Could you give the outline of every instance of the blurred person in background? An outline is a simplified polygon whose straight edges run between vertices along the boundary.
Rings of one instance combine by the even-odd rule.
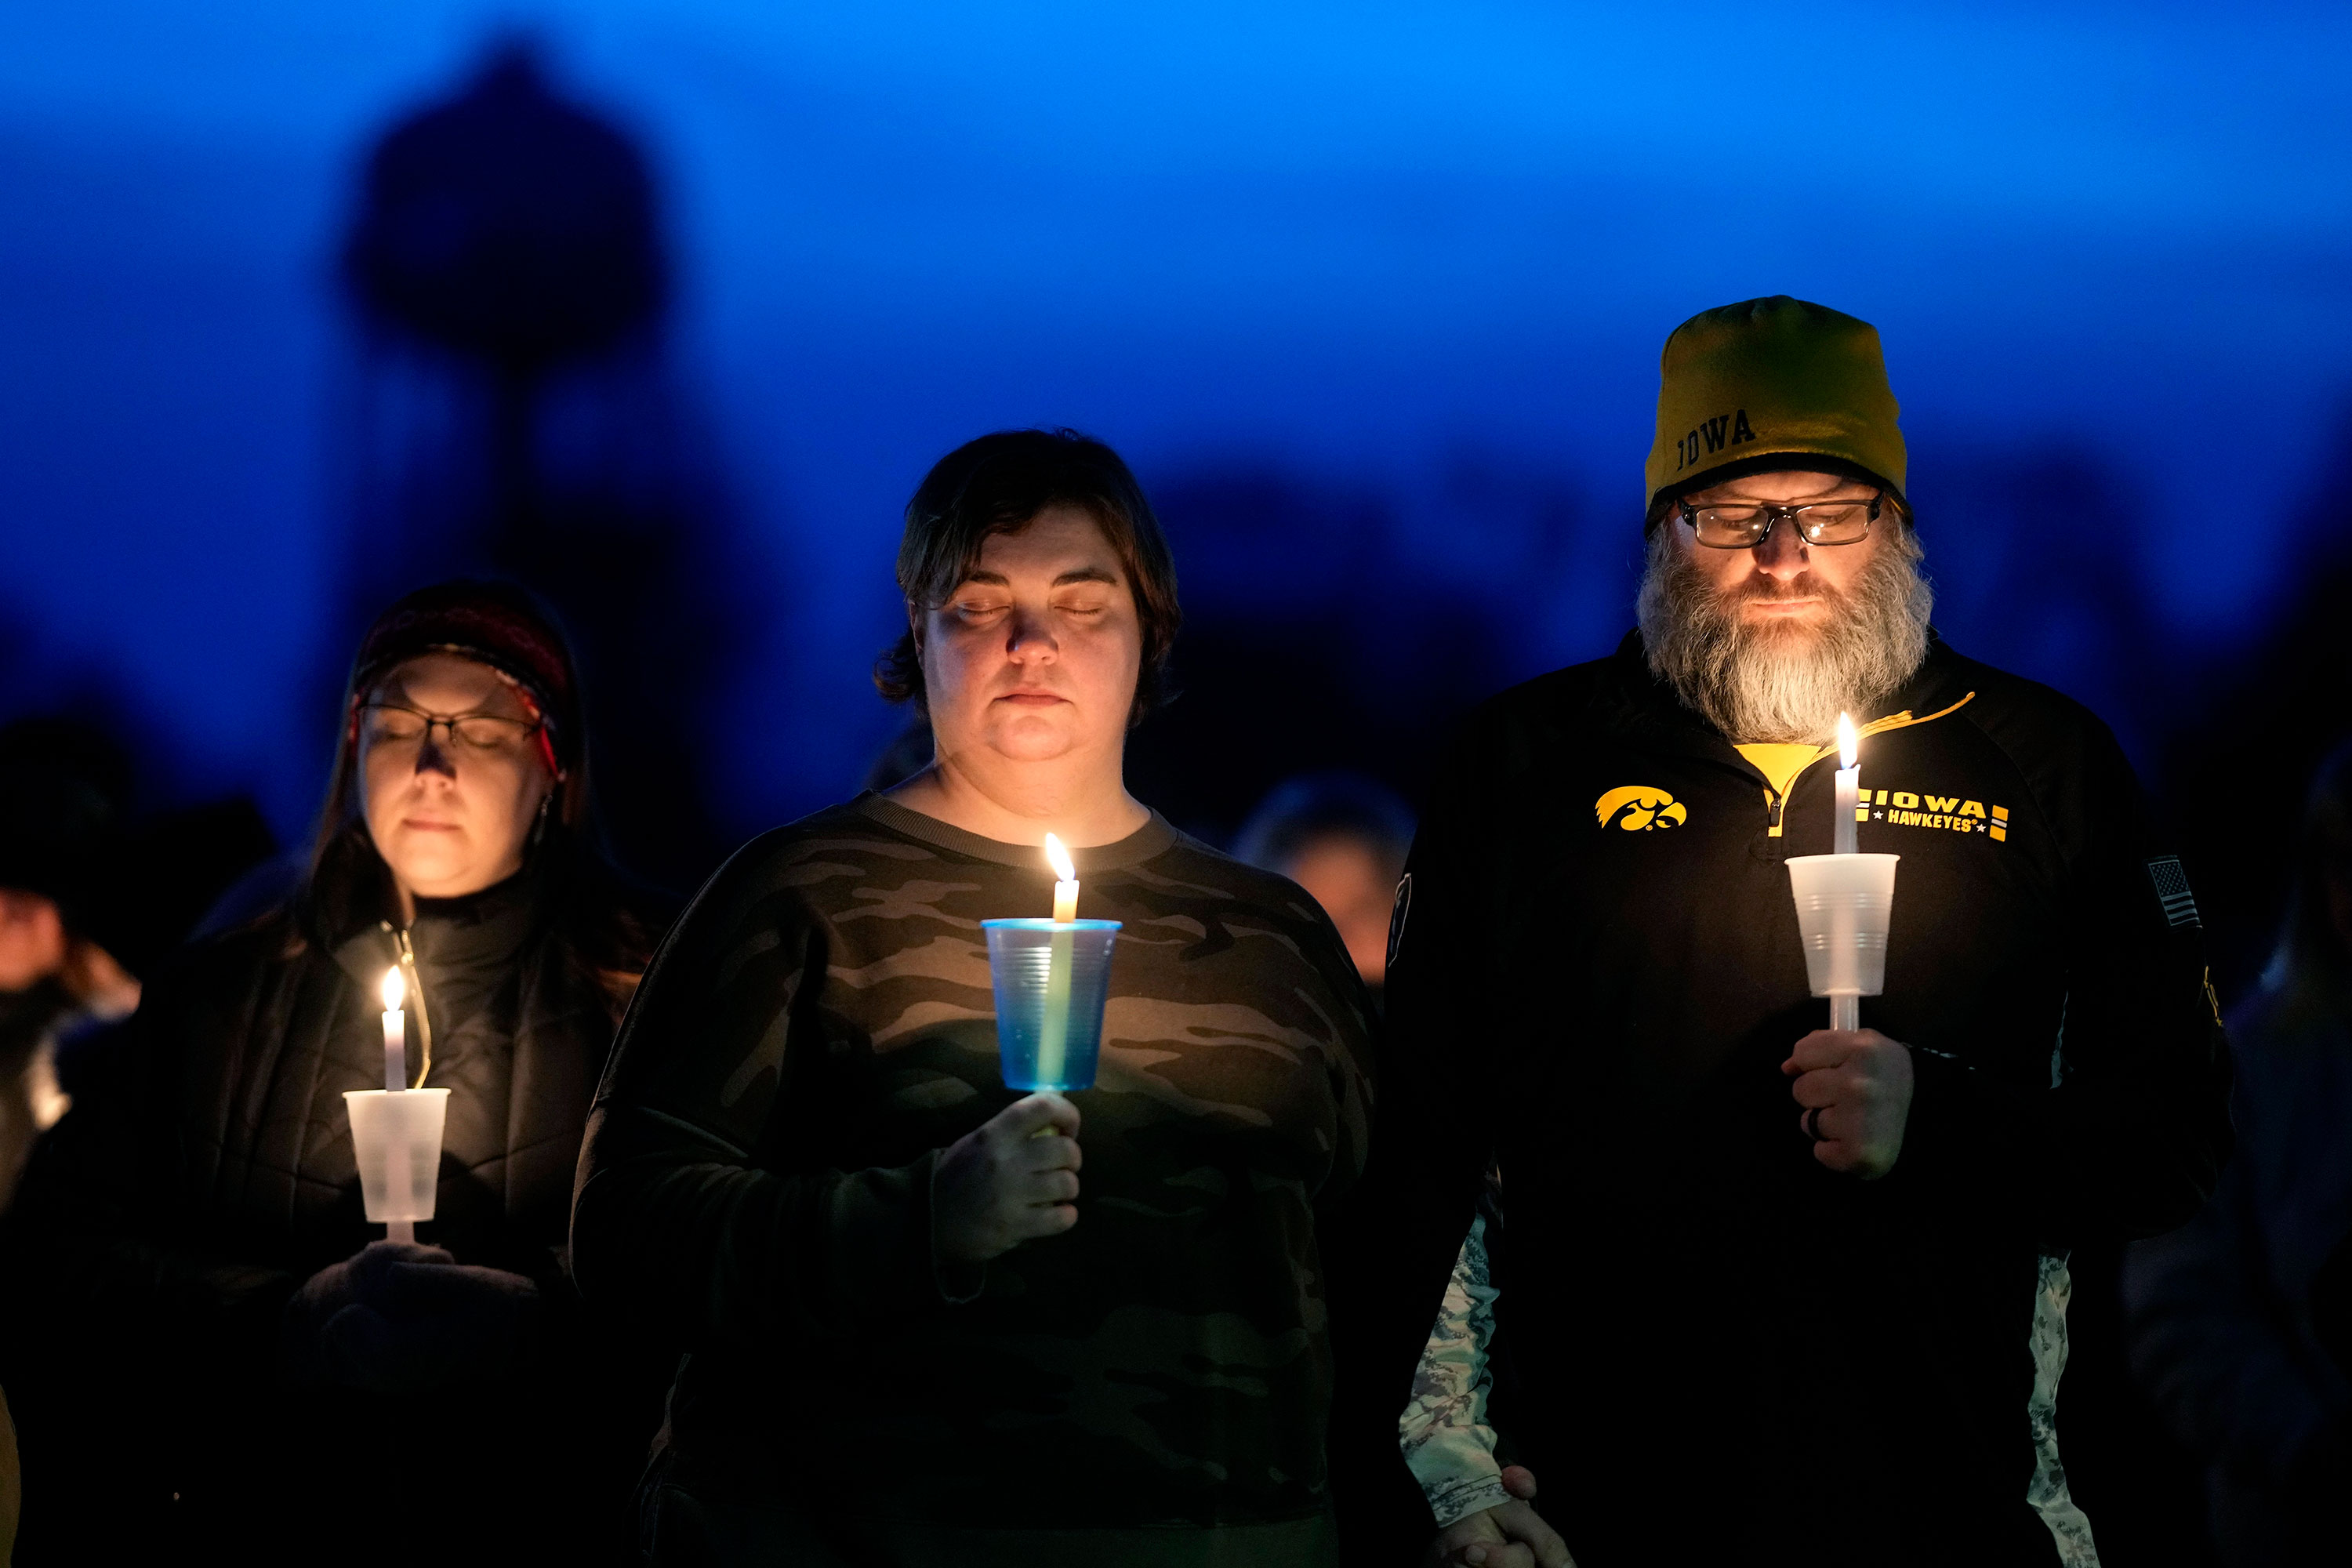
[[[58,1088],[54,1068],[55,1029],[74,1007],[64,988],[49,983],[0,993],[0,1214],[5,1214],[35,1141],[61,1117],[69,1104]],[[16,1432],[5,1389],[0,1387],[0,1568],[11,1563],[21,1509],[22,1489]],[[22,960],[15,949],[23,933],[18,930],[0,931],[0,964]]]
[[[1332,1563],[1324,1433],[1331,1382],[1317,1226],[1365,1158],[1370,1005],[1332,924],[1297,887],[1181,836],[1124,789],[1127,733],[1154,705],[1179,618],[1173,566],[1149,502],[1113,451],[1066,431],[984,436],[942,458],[910,501],[898,569],[908,630],[877,674],[884,693],[928,714],[930,763],[886,795],[868,794],[752,841],[698,895],[644,984],[598,1097],[574,1205],[574,1262],[591,1302],[621,1304],[662,1337],[688,1342],[644,1509],[646,1550],[656,1563],[939,1564],[964,1568]],[[982,919],[1046,913],[1055,879],[1040,846],[1049,829],[1074,847],[1082,917],[1121,920],[1097,1084],[1069,1097],[1003,1087]]]
[[[70,1102],[58,1088],[55,1056],[59,1034],[126,1017],[139,1005],[140,984],[87,930],[88,910],[118,827],[114,805],[102,790],[36,743],[32,728],[21,722],[0,731],[0,1214],[6,1213],[36,1139],[61,1117]],[[22,1501],[15,1427],[0,1380],[0,1568],[11,1560]]]
[[[55,1125],[71,1105],[57,1081],[54,1050],[57,1028],[73,1013],[73,1003],[61,988],[46,986],[0,994],[0,1213],[6,1213],[37,1138]]]
[[[2231,1016],[2237,1151],[2211,1201],[2186,1228],[2134,1245],[2124,1275],[2135,1370],[2161,1415],[2206,1463],[2208,1521],[2221,1560],[2232,1568],[2352,1563],[2352,746],[2323,763],[2309,798],[2288,918],[2261,991]]]
[[[96,1002],[65,1035],[61,1069],[73,1069],[73,1047],[135,1005],[137,985],[168,958],[225,889],[276,849],[275,837],[250,798],[233,797],[158,809],[141,806],[143,782],[131,749],[116,737],[120,723],[54,713],[23,718],[0,727],[0,791],[33,792],[9,809],[0,839],[40,837],[45,845],[33,854],[44,864],[70,865],[71,898],[58,906],[75,935],[67,967],[68,983],[89,987]],[[0,847],[0,860],[20,858],[19,850]]]
[[[59,1083],[59,1047],[96,1037],[135,1012],[142,989],[138,973],[160,958],[173,922],[188,919],[251,854],[267,852],[268,837],[249,805],[240,802],[169,814],[140,831],[130,824],[131,766],[128,752],[95,725],[63,717],[34,717],[0,726],[0,1215],[7,1212],[37,1137],[57,1123],[72,1103]],[[11,1561],[22,1501],[16,1436],[5,1394],[0,1394],[0,1566]],[[183,855],[154,855],[162,837],[194,822],[212,829],[209,843]],[[0,1337],[19,1337],[15,1293],[0,1301]],[[10,1347],[9,1360],[54,1352],[36,1334]]]
[[[107,787],[108,757],[93,767],[86,747],[60,745],[60,738],[95,742],[96,736],[53,721],[22,721],[0,730],[0,995],[17,996],[45,989],[58,1005],[50,1029],[110,1022],[128,1016],[139,1004],[142,984],[92,929],[104,921],[107,885],[115,879],[124,834],[121,804]]]
[[[68,910],[75,907],[108,818],[104,805],[81,782],[54,770],[0,763],[0,1214],[7,1211],[36,1139],[58,1121],[68,1105],[55,1078],[56,1035],[79,1016],[121,1016],[137,1005],[138,986],[100,946],[71,929]],[[16,1433],[4,1389],[0,1387],[0,1568],[11,1561],[22,1502]]]
[[[2073,1241],[2161,1233],[2196,1213],[2229,1150],[2227,1043],[2206,976],[2195,903],[2117,744],[2098,720],[2055,692],[1961,657],[1932,635],[1895,408],[1874,329],[1824,308],[1778,296],[1701,313],[1667,340],[1647,480],[1647,566],[1633,631],[1612,657],[1545,676],[1488,701],[1465,724],[1425,809],[1394,917],[1381,1140],[1332,1257],[1345,1414],[1343,1524],[1351,1562],[1493,1561],[1501,1543],[1556,1568],[1566,1553],[1532,1536],[1492,1457],[1478,1465],[1489,1507],[1435,1520],[1394,1440],[1487,1170],[1506,1173],[1508,1241],[1493,1279],[1520,1396],[1493,1424],[1546,1489],[1541,1511],[1584,1568],[1800,1561],[1823,1568],[2094,1564],[2092,1527],[2067,1490],[2054,1431]],[[1884,986],[1854,1030],[1827,1030],[1808,984],[1786,863],[1832,847],[1835,721],[1843,710],[1862,726],[1860,848],[1901,855]]]
[[[1233,854],[1244,862],[1290,879],[1317,900],[1336,926],[1361,978],[1377,1001],[1384,981],[1391,914],[1412,837],[1413,821],[1410,808],[1387,786],[1360,773],[1338,771],[1298,775],[1278,785],[1255,807],[1236,837]]]
[[[565,1272],[571,1177],[596,1074],[659,928],[659,915],[604,861],[593,818],[577,679],[563,638],[527,594],[496,583],[455,582],[410,595],[380,616],[358,649],[310,872],[291,900],[238,929],[201,941],[150,984],[103,1104],[86,1100],[54,1137],[25,1193],[19,1248],[56,1308],[42,1410],[19,1410],[37,1475],[22,1551],[26,1561],[80,1562],[135,1550],[232,1552],[246,1562],[616,1560],[625,1548],[625,1500],[657,1415],[593,1333]],[[411,1082],[451,1089],[431,1244],[393,1244],[365,1222],[342,1091],[383,1086],[380,982],[395,966],[407,973]]]

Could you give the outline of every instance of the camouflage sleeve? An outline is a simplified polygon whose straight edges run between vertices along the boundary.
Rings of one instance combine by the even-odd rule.
[[[1496,1433],[1485,1417],[1491,1379],[1486,1352],[1494,1330],[1494,1304],[1498,1292],[1491,1283],[1484,1215],[1471,1223],[1414,1379],[1412,1397],[1398,1422],[1401,1449],[1441,1529],[1475,1512],[1509,1501],[1495,1455]]]
[[[588,1299],[692,1348],[721,1342],[762,1346],[940,1309],[970,1292],[934,1270],[929,1237],[931,1152],[901,1168],[827,1170],[789,1146],[807,1143],[809,1128],[787,1121],[780,1089],[801,1057],[824,1041],[821,1025],[808,1015],[825,972],[827,929],[792,886],[791,865],[764,864],[757,840],[711,880],[656,954],[624,1022],[592,1109],[575,1183],[572,1231],[573,1276]]]
[[[2027,1410],[2036,1455],[2035,1471],[2028,1486],[2027,1500],[2053,1535],[2063,1568],[2100,1568],[2089,1519],[2074,1500],[2058,1448],[2055,1421],[2056,1402],[2068,1355],[2066,1312],[2072,1287],[2068,1260],[2062,1256],[2042,1256],[2030,1341],[2036,1372]]]

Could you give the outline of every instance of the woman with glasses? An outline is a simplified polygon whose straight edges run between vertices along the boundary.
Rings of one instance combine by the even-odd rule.
[[[472,1562],[517,1553],[588,1561],[625,1538],[620,1507],[659,1413],[592,1333],[567,1276],[566,1211],[584,1117],[617,1021],[648,958],[658,924],[600,856],[591,815],[579,687],[563,637],[524,592],[463,581],[413,593],[384,613],[360,645],[310,874],[282,907],[197,945],[149,990],[120,1091],[73,1117],[48,1207],[62,1283],[116,1397],[68,1401],[116,1447],[58,1486],[110,1504],[56,1515],[61,1554],[82,1556],[127,1531],[194,1547],[236,1544],[243,1561],[314,1561],[320,1553]],[[408,1244],[365,1222],[343,1091],[384,1087],[383,980],[403,974],[408,1083],[450,1090],[434,1216]]]

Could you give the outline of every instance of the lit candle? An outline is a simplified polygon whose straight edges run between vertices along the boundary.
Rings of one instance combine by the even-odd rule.
[[[1071,992],[1073,945],[1069,932],[1058,930],[1052,935],[1047,985],[1038,1052],[1037,1077],[1042,1083],[1059,1083],[1066,1071]],[[1076,921],[1078,887],[1075,867],[1065,846],[1055,835],[1045,835],[1045,849],[1056,877],[1053,920],[1058,927]]]
[[[400,969],[396,966],[387,971],[381,986],[383,1003],[383,1079],[386,1091],[398,1092],[407,1089],[404,1046],[404,982]]]
[[[1859,800],[1858,735],[1849,717],[1842,711],[1837,721],[1837,740],[1840,752],[1840,765],[1835,774],[1835,809],[1832,853],[1852,854],[1857,851],[1857,826],[1861,810]]]
[[[1076,920],[1076,907],[1079,887],[1074,865],[1066,847],[1055,835],[1049,833],[1045,837],[1045,851],[1057,877],[1054,893],[1053,919],[1055,923],[1070,923]]]
[[[408,1089],[404,1046],[404,980],[397,965],[388,970],[382,984],[384,1089],[389,1092],[404,1092]],[[409,1149],[400,1137],[394,1135],[384,1152],[386,1189],[397,1203],[405,1202],[413,1181]],[[415,1223],[411,1220],[387,1221],[386,1239],[397,1242],[414,1242]]]
[[[1835,809],[1832,852],[1841,855],[1856,854],[1859,805],[1858,734],[1848,715],[1841,712],[1836,725],[1841,764],[1835,774]],[[1841,994],[1831,997],[1831,1027],[1836,1031],[1859,1029],[1858,995]]]

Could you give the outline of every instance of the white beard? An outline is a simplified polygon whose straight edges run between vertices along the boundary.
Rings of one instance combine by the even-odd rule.
[[[1809,572],[1774,591],[1759,576],[1725,594],[1712,587],[1670,535],[1671,518],[1653,531],[1636,616],[1652,671],[1673,685],[1683,700],[1736,742],[1823,742],[1831,738],[1840,711],[1859,715],[1906,681],[1925,658],[1934,593],[1918,568],[1923,553],[1908,525],[1899,521],[1884,535],[1873,560],[1848,591],[1838,591]],[[1818,595],[1832,612],[1825,625],[1745,620],[1738,612],[1745,600],[1785,595]]]

